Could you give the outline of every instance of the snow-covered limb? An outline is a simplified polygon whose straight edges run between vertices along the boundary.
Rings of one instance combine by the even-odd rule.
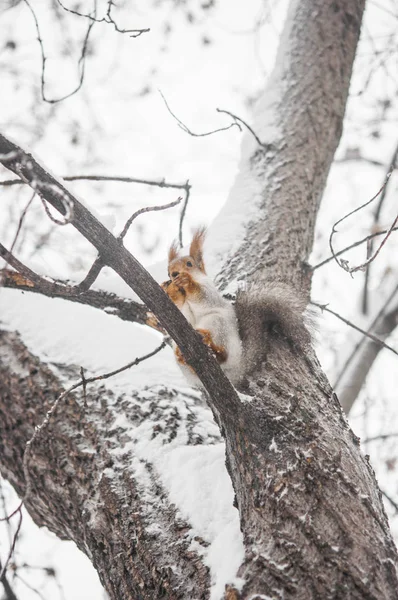
[[[53,298],[60,298],[102,310],[105,312],[116,316],[123,320],[143,324],[147,324],[147,310],[144,305],[129,299],[119,297],[112,293],[91,289],[80,293],[78,289],[78,284],[73,285],[71,282],[55,282],[49,279],[39,276],[34,277],[34,282],[30,278],[30,274],[23,271],[13,271],[9,269],[1,269],[0,276],[1,285],[8,288],[17,289],[24,291],[37,293]],[[0,256],[6,256],[2,253],[0,244]]]
[[[16,151],[18,155],[13,161],[6,161],[4,165],[19,176],[38,192],[49,204],[63,215],[68,211],[65,205],[65,198],[69,206],[73,206],[73,217],[71,223],[98,251],[102,262],[112,268],[137,294],[154,314],[162,325],[181,349],[188,364],[193,367],[204,387],[211,395],[216,410],[222,412],[226,405],[232,408],[240,401],[233,387],[220,368],[207,346],[202,343],[200,335],[193,330],[179,310],[169,299],[157,283],[144,268],[128,251],[118,239],[76,198],[29,154],[20,149],[16,144],[0,133],[0,151],[6,153]]]
[[[199,555],[191,549],[190,527],[169,500],[154,466],[141,450],[141,458],[135,446],[139,440],[142,448],[151,443],[163,453],[179,431],[177,447],[182,436],[185,444],[195,444],[200,438],[194,432],[195,420],[187,421],[187,405],[193,416],[200,408],[200,399],[163,389],[153,389],[129,398],[115,397],[103,388],[87,387],[87,410],[82,401],[72,393],[49,423],[50,435],[39,437],[31,451],[36,459],[31,461],[32,493],[27,500],[27,507],[37,523],[47,525],[63,539],[72,539],[93,561],[110,596],[115,599],[135,597],[138,589],[148,599],[180,589],[174,597],[183,598],[186,590],[190,590],[191,597],[203,597],[209,587],[208,571]],[[17,446],[23,447],[63,389],[62,385],[50,370],[29,353],[15,334],[0,334],[1,373],[0,382],[1,443],[2,471],[22,496],[25,488],[22,463],[15,464]],[[208,438],[210,444],[219,441],[215,433]],[[167,420],[172,429],[163,429]]]

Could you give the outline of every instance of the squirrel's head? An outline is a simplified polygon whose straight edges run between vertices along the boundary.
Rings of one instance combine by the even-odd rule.
[[[186,272],[190,272],[193,274],[198,270],[204,274],[206,274],[203,259],[203,245],[206,233],[206,231],[204,227],[195,230],[190,247],[190,254],[187,256],[179,256],[178,251],[178,246],[175,241],[170,248],[168,258],[169,262],[168,267],[168,273],[171,280],[175,279],[180,273]]]

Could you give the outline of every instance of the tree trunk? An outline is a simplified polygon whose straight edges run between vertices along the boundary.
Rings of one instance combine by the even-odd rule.
[[[208,401],[225,439],[227,465],[234,488],[246,553],[238,573],[241,585],[231,581],[225,596],[231,599],[375,599],[395,599],[398,587],[396,553],[373,472],[360,450],[358,439],[351,433],[338,402],[310,349],[305,354],[284,339],[270,346],[266,361],[249,381],[250,396],[238,398],[219,377],[217,365],[200,349],[198,368],[209,393]],[[69,396],[52,418],[49,430],[36,441],[31,469],[34,486],[26,505],[38,524],[45,524],[62,537],[73,539],[92,560],[111,599],[209,598],[210,577],[202,555],[208,540],[189,538],[191,524],[181,519],[152,464],[142,459],[136,447],[143,430],[159,439],[166,449],[176,439],[182,444],[206,448],[220,441],[216,433],[198,437],[196,426],[208,420],[208,411],[198,399],[170,390],[150,390],[130,398],[116,397],[98,388],[90,393],[86,412],[80,396]],[[221,219],[225,228],[238,211],[247,213],[240,226],[245,233],[244,243],[230,254],[218,282],[224,289],[236,275],[264,282],[281,278],[307,293],[311,282],[303,266],[311,248],[316,211],[339,138],[363,9],[363,0],[292,0],[272,83],[260,102],[255,129],[263,145],[247,134],[242,171]],[[21,494],[25,488],[22,463],[24,445],[63,386],[49,369],[32,356],[14,334],[1,334],[0,426],[2,470]],[[181,331],[169,317],[166,306],[161,306],[158,314],[180,345],[188,344],[194,363],[197,349],[188,327]],[[131,256],[114,246],[122,263],[113,257],[114,269],[127,279]],[[162,299],[144,278],[139,284],[144,301],[146,289],[155,311]],[[87,221],[91,242],[100,230]],[[108,250],[114,244],[110,236],[103,243]],[[252,183],[245,190],[242,180]],[[78,229],[87,235],[81,221]]]

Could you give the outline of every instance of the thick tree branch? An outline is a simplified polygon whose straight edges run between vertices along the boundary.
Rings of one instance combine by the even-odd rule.
[[[129,299],[119,297],[114,294],[103,291],[89,290],[80,292],[77,285],[71,285],[67,282],[59,283],[38,276],[24,265],[15,259],[11,259],[13,264],[18,272],[7,269],[0,270],[0,283],[5,287],[25,291],[38,293],[51,298],[59,298],[86,305],[102,310],[118,317],[123,320],[140,324],[147,324],[147,308],[143,305]],[[3,248],[0,243],[0,255],[4,258],[10,254],[4,252]]]
[[[180,600],[190,597],[204,598],[209,585],[209,575],[200,558],[190,547],[189,526],[176,513],[176,508],[170,503],[153,466],[134,452],[134,431],[145,423],[154,437],[167,449],[181,426],[191,445],[197,443],[191,429],[182,417],[189,408],[200,411],[200,404],[175,392],[162,396],[170,401],[159,406],[157,389],[148,389],[143,399],[136,393],[124,399],[92,384],[87,387],[87,408],[75,391],[69,395],[49,424],[49,435],[38,438],[32,450],[35,460],[31,462],[32,493],[26,502],[28,510],[38,524],[47,526],[63,539],[73,539],[81,550],[90,556],[111,599],[138,598],[152,600],[162,596]],[[15,334],[0,332],[0,451],[2,472],[11,482],[19,494],[23,496],[26,484],[18,448],[22,449],[65,388],[49,369],[30,353]],[[171,425],[175,435],[170,438],[157,424],[167,422]],[[15,364],[21,365],[16,374]]]
[[[258,282],[276,278],[291,282],[294,287],[309,292],[311,276],[303,267],[312,249],[316,214],[334,155],[339,142],[351,75],[364,1],[356,0],[348,4],[341,0],[328,2],[293,2],[277,57],[275,71],[270,79],[270,89],[265,89],[257,105],[253,129],[265,148],[259,147],[257,140],[252,140],[247,167],[238,178],[235,189],[239,189],[239,207],[245,206],[244,218],[239,235],[245,235],[245,240],[231,255],[218,276],[218,280],[223,289],[237,276]],[[227,222],[230,209],[228,202],[215,223]],[[231,203],[238,203],[238,199],[232,198]],[[248,190],[246,181],[251,181]]]
[[[104,263],[112,268],[137,294],[155,315],[181,349],[188,364],[192,366],[214,402],[214,407],[221,413],[232,410],[239,400],[233,387],[221,370],[208,348],[202,343],[201,338],[187,323],[185,318],[156,282],[142,266],[106,228],[66,189],[37,163],[33,156],[25,152],[0,133],[0,162],[28,183],[47,202],[63,215],[67,213],[66,204],[73,207],[72,225],[89,241],[96,247]]]

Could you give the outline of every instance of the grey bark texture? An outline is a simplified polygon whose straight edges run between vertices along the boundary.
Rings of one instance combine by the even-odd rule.
[[[305,352],[283,336],[268,344],[267,358],[248,381],[249,398],[240,400],[200,341],[134,260],[73,197],[75,212],[73,223],[97,248],[107,264],[129,282],[173,336],[201,378],[208,393],[208,401],[225,440],[227,466],[234,486],[245,546],[245,559],[238,572],[245,582],[241,590],[228,586],[225,593],[227,600],[291,599],[300,600],[397,599],[397,555],[373,472],[346,421],[338,401],[309,346]],[[207,411],[197,397],[183,396],[170,389],[153,389],[133,398],[117,397],[99,387],[89,390],[87,410],[78,394],[69,396],[57,410],[45,434],[36,441],[30,466],[34,489],[26,504],[37,523],[45,524],[63,538],[73,539],[92,560],[112,600],[131,598],[153,600],[157,598],[200,599],[209,597],[209,574],[199,554],[188,549],[189,523],[181,522],[149,464],[141,464],[131,443],[138,425],[148,423],[167,445],[181,427],[187,428],[187,444],[211,444],[220,440],[217,433],[201,439],[194,430]],[[279,91],[274,113],[278,119],[275,137],[263,141],[268,147],[255,145],[247,163],[250,174],[261,190],[256,219],[245,224],[246,238],[237,252],[229,257],[219,281],[222,288],[236,275],[248,271],[257,282],[287,281],[306,296],[311,282],[304,265],[312,245],[316,212],[340,134],[364,2],[336,0],[292,1],[273,83]],[[3,332],[0,339],[0,452],[2,472],[22,495],[26,486],[22,466],[23,447],[63,387],[61,380],[29,352],[15,334]],[[29,169],[21,163],[24,154],[17,150],[18,165],[9,158],[3,163],[35,185],[43,180],[42,195],[62,213],[65,209],[50,185],[52,178],[31,159]],[[131,473],[132,465],[147,473],[145,491]],[[0,155],[15,151],[15,146],[0,135]],[[117,416],[123,414],[128,425],[117,425]],[[114,448],[129,448],[115,459]]]

